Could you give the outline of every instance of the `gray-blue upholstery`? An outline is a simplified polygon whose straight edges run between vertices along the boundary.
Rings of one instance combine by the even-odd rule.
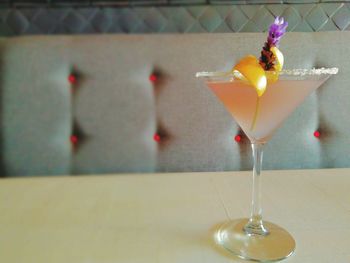
[[[237,59],[249,53],[258,55],[267,35],[263,33],[238,33],[232,34],[140,35],[42,36],[7,38],[0,39],[1,116],[1,158],[4,175],[9,176],[135,172],[162,172],[244,170],[251,168],[250,146],[246,138],[239,144],[232,139],[240,130],[230,116],[202,82],[194,77],[195,72],[205,70],[218,70],[231,67]],[[316,33],[288,33],[280,45],[286,57],[285,68],[302,67],[338,66],[340,72],[306,100],[275,135],[266,148],[264,169],[349,167],[350,93],[349,85],[350,77],[350,32],[322,32]],[[72,133],[78,133],[80,137],[79,143],[73,148],[69,138]],[[66,79],[71,72],[77,73],[77,84],[72,86]],[[157,83],[149,82],[149,75],[155,71],[159,74]],[[157,131],[161,136],[161,142],[154,141],[153,136]],[[318,128],[322,133],[318,140],[312,134]]]

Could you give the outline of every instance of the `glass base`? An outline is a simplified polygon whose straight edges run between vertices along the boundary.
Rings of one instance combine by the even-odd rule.
[[[264,235],[248,234],[243,230],[249,219],[239,219],[237,220],[232,220],[220,227],[215,236],[217,243],[221,245],[227,250],[241,258],[261,262],[268,262],[281,260],[290,256],[295,251],[295,242],[292,236],[284,229],[270,222],[264,221],[264,225],[268,230],[270,234]]]

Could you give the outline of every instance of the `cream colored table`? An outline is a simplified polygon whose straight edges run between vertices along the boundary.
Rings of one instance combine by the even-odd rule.
[[[244,262],[217,247],[213,240],[213,233],[219,224],[230,218],[243,217],[249,215],[250,191],[250,172],[236,172],[234,173],[197,173],[175,174],[95,176],[0,179],[0,263],[7,263],[158,263],[201,263]],[[350,168],[329,170],[269,171],[263,173],[263,201],[265,218],[283,226],[295,237],[297,244],[296,254],[282,262],[302,262],[335,263],[350,262]]]

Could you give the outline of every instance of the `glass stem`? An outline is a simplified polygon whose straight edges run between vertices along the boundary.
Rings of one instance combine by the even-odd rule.
[[[252,142],[252,150],[254,163],[253,172],[253,190],[252,194],[251,213],[248,223],[244,226],[244,230],[247,234],[266,235],[270,232],[264,227],[262,217],[261,194],[261,173],[263,153],[263,143]]]

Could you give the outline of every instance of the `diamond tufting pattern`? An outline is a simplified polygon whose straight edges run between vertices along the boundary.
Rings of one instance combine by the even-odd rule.
[[[290,25],[288,30],[305,32],[312,31],[333,31],[350,29],[350,4],[346,2],[337,2],[333,1],[325,3],[289,4],[260,4],[248,5],[236,4],[227,5],[228,1],[220,1],[220,5],[153,6],[99,7],[63,7],[59,8],[49,7],[6,7],[0,9],[0,35],[7,36],[38,34],[64,34],[99,33],[162,33],[213,32],[263,32],[276,16],[281,15],[287,19]]]

